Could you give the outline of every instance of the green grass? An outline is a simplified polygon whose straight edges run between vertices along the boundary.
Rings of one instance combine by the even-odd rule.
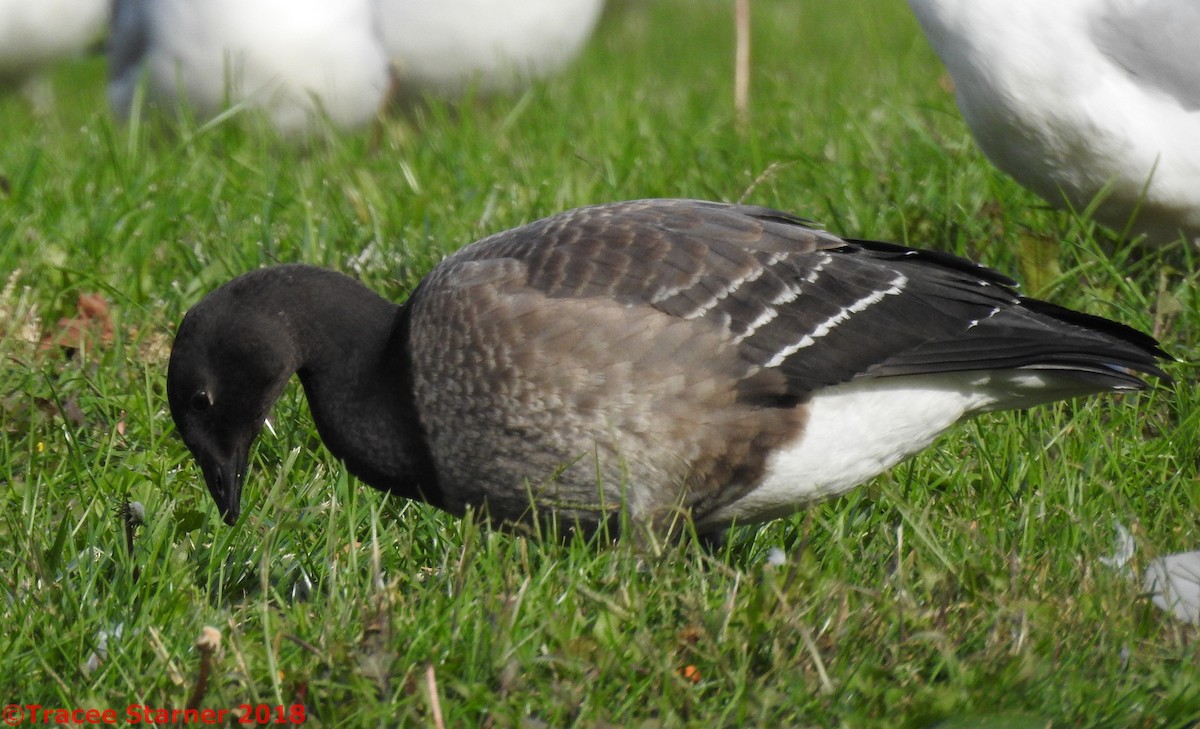
[[[988,166],[939,82],[942,71],[901,2],[811,3],[756,0],[751,124],[739,134],[732,113],[730,8],[697,0],[631,1],[614,5],[589,50],[572,71],[518,97],[391,115],[380,128],[289,147],[252,123],[116,126],[105,110],[102,62],[74,62],[54,71],[55,111],[36,115],[20,94],[0,96],[0,273],[6,281],[0,312],[0,701],[72,708],[184,707],[200,669],[194,642],[206,624],[224,633],[203,707],[305,703],[315,726],[433,725],[435,702],[448,726],[1189,726],[1200,720],[1197,630],[1160,614],[1131,580],[1097,561],[1111,551],[1117,521],[1138,538],[1137,570],[1156,554],[1193,549],[1200,541],[1197,457],[1200,423],[1194,372],[1200,329],[1196,260],[1183,246],[1153,252],[1117,242],[1086,220],[1052,210]],[[889,239],[962,253],[1022,277],[1052,300],[1154,331],[1177,358],[1178,387],[985,418],[955,430],[923,455],[847,496],[755,530],[741,530],[714,556],[688,541],[663,548],[550,543],[492,532],[417,504],[391,503],[352,480],[318,442],[299,388],[289,389],[256,447],[240,525],[222,525],[165,409],[165,355],[175,323],[205,292],[242,271],[276,261],[304,261],[350,271],[399,301],[443,254],[486,234],[577,205],[654,195],[739,200],[797,211],[845,235]],[[100,292],[112,307],[115,339],[72,356],[28,342],[56,330],[82,292]],[[128,498],[145,504],[146,520],[129,555],[116,506]],[[108,658],[85,670],[103,630]],[[778,568],[764,558],[776,546],[788,556]]]

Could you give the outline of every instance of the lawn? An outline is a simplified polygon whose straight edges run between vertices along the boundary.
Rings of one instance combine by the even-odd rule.
[[[1196,258],[1183,244],[1153,251],[1118,241],[1082,216],[1052,210],[987,164],[961,121],[939,65],[902,0],[845,3],[755,0],[751,100],[745,125],[736,123],[732,99],[732,8],[714,0],[614,0],[591,47],[570,71],[519,96],[391,113],[379,127],[293,145],[250,121],[115,124],[106,110],[101,59],[65,63],[50,76],[54,108],[37,110],[18,92],[0,99],[0,701],[46,707],[112,709],[123,724],[129,707],[231,709],[224,726],[251,707],[314,726],[457,726],[1186,727],[1200,722],[1200,648],[1195,627],[1173,620],[1146,599],[1138,574],[1153,557],[1200,545],[1200,397],[1194,387],[1200,324]],[[715,554],[693,542],[606,546],[497,533],[418,504],[389,501],[353,480],[319,443],[299,387],[289,388],[255,448],[239,525],[222,524],[165,408],[165,363],[176,322],[205,292],[241,272],[279,260],[337,267],[399,301],[444,254],[489,233],[586,203],[662,195],[743,201],[797,212],[843,234],[959,252],[1019,277],[1031,293],[1154,332],[1174,356],[1176,384],[1131,397],[1100,398],[980,419],[955,430],[922,455],[846,496],[757,529],[741,529]],[[1130,530],[1138,549],[1124,569],[1107,566],[1120,525]],[[119,507],[130,500],[145,507],[131,547]],[[212,655],[195,645],[207,625],[222,634]],[[78,312],[82,294],[110,308]]]

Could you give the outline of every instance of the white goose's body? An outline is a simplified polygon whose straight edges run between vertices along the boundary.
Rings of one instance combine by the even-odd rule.
[[[909,0],[929,40],[954,79],[959,106],[980,147],[999,168],[1052,203],[1084,210],[1098,197],[1097,219],[1120,232],[1127,229],[1161,243],[1200,236],[1200,65],[1196,61],[1197,40],[1200,36],[1200,3],[1185,0]]]
[[[110,100],[117,115],[128,115],[143,77],[149,102],[169,106],[185,103],[201,117],[211,117],[238,103],[263,110],[278,129],[286,134],[305,134],[325,117],[337,127],[358,127],[373,119],[389,86],[387,59],[375,23],[374,0],[117,0],[110,50]]]
[[[0,80],[11,78],[20,79],[57,60],[81,53],[88,45],[97,41],[102,34],[109,16],[109,0],[0,0]]]
[[[386,47],[392,57],[401,93],[454,96],[475,85],[482,92],[511,91],[529,80],[557,72],[577,55],[590,36],[603,7],[603,0],[422,0],[379,0],[381,28]]]

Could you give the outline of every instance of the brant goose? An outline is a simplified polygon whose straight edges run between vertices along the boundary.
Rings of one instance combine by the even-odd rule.
[[[374,119],[390,83],[387,57],[376,25],[375,0],[115,0],[109,44],[109,100],[116,116],[125,119],[139,99],[138,89],[144,80],[146,101],[167,107],[188,106],[202,118],[214,117],[234,104],[262,109],[282,134],[299,137],[314,130],[324,116],[338,128],[360,127]]]
[[[1196,63],[1196,39],[1200,37],[1200,4],[1192,0],[1130,0],[1125,2],[1076,0],[908,0],[927,37],[954,80],[958,104],[980,147],[996,166],[1051,203],[1083,211],[1099,198],[1094,217],[1120,232],[1146,235],[1151,242],[1170,243],[1182,237],[1200,240],[1200,68]]]
[[[459,514],[482,507],[494,522],[513,523],[549,514],[590,531],[625,510],[631,521],[664,531],[677,515],[687,513],[703,536],[732,525],[778,518],[819,499],[843,493],[924,448],[954,423],[980,412],[1023,407],[1091,393],[1143,389],[1143,374],[1167,379],[1156,360],[1167,357],[1152,338],[1121,324],[1017,295],[1007,277],[958,257],[886,243],[841,239],[786,213],[757,207],[685,200],[646,200],[585,207],[490,236],[446,258],[399,307],[340,273],[302,265],[281,265],[246,273],[214,291],[187,313],[178,330],[169,365],[167,389],[172,416],[227,524],[237,521],[250,446],[289,377],[298,373],[323,441],[354,475],[371,486]]]

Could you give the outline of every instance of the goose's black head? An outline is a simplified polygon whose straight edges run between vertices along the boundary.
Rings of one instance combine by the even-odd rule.
[[[260,296],[262,292],[254,280],[243,277],[213,292],[185,316],[177,332],[168,367],[167,390],[170,410],[178,432],[200,466],[209,491],[226,523],[233,526],[240,513],[240,499],[251,447],[276,399],[299,364],[299,356],[284,314]]]

